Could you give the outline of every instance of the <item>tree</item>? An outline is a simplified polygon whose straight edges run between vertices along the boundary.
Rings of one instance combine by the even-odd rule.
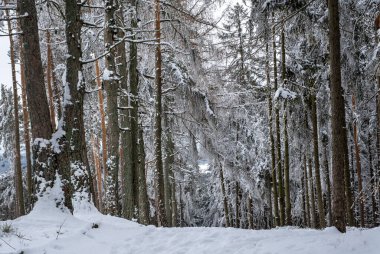
[[[44,81],[40,50],[37,20],[37,14],[34,0],[17,0],[19,15],[22,16],[28,15],[20,20],[20,29],[23,31],[21,57],[24,62],[24,71],[23,75],[25,79],[27,98],[31,127],[32,138],[33,170],[39,181],[50,182],[54,179],[55,173],[53,168],[48,166],[49,153],[43,144],[51,138],[53,132],[50,119],[50,114]],[[69,192],[70,188],[66,188],[65,205],[70,208],[72,207],[71,200]],[[65,179],[69,181],[70,179]]]
[[[159,226],[167,226],[165,206],[164,205],[164,199],[165,195],[164,186],[163,163],[162,152],[162,65],[161,42],[161,20],[160,15],[161,11],[160,0],[155,0],[155,37],[156,41],[155,54],[155,92],[156,90],[155,99],[155,111],[154,144],[155,157],[156,191],[156,205],[157,221]]]
[[[108,175],[106,181],[107,188],[106,199],[106,211],[113,215],[120,215],[119,198],[119,186],[118,182],[119,166],[119,138],[120,132],[119,128],[118,105],[119,75],[117,74],[115,48],[114,49],[115,41],[116,18],[115,13],[117,7],[116,2],[109,0],[105,2],[105,20],[104,41],[107,54],[105,58],[105,69],[103,73],[103,80],[105,89],[107,96],[107,107],[108,123],[107,134],[108,138],[107,151],[108,155],[107,168]]]
[[[332,208],[334,225],[341,233],[346,232],[346,222],[345,199],[344,192],[345,188],[343,174],[344,176],[345,156],[345,146],[347,146],[346,140],[346,127],[343,89],[341,83],[340,43],[339,12],[339,0],[328,0],[329,20],[329,32],[330,56],[331,102],[331,108],[332,116],[331,120],[332,138],[332,163],[333,185],[333,203]]]
[[[13,37],[12,35],[13,31],[12,27],[11,20],[8,20],[7,23],[9,35],[10,45],[10,52],[12,75],[13,98],[14,132],[14,166],[15,172],[14,170],[16,193],[16,206],[17,216],[21,216],[25,214],[25,208],[23,191],[22,176],[21,164],[20,143],[19,112],[18,105],[19,107],[18,100],[17,81],[16,77],[15,56],[15,49]],[[7,17],[9,17],[9,10],[5,11]]]

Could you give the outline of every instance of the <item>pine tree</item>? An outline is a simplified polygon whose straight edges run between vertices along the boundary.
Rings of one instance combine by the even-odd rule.
[[[344,95],[341,83],[340,43],[339,12],[339,0],[328,0],[329,20],[329,32],[330,54],[331,86],[331,104],[332,116],[331,120],[332,138],[332,162],[333,184],[333,217],[334,225],[341,233],[346,232],[346,225],[344,187],[344,178],[342,177],[344,174],[345,154],[347,143],[346,132],[345,127],[346,123],[345,118]]]

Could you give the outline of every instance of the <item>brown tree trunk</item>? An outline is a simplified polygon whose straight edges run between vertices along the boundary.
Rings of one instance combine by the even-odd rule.
[[[23,192],[22,173],[21,165],[20,144],[19,116],[18,101],[17,81],[16,76],[15,59],[14,42],[12,36],[12,25],[10,20],[8,20],[7,23],[9,35],[10,47],[10,54],[12,75],[13,95],[13,107],[14,111],[13,113],[15,126],[14,127],[14,168],[16,203],[16,215],[21,216],[25,214],[25,209]],[[5,14],[9,18],[9,10],[5,10]]]
[[[99,62],[97,61],[95,62],[96,74],[96,82],[98,86],[98,90],[99,108],[101,118],[101,122],[102,142],[102,165],[104,172],[104,177],[106,178],[108,174],[107,173],[107,139],[106,128],[105,117],[104,104],[103,91],[102,84],[100,78],[100,73]]]
[[[165,206],[164,205],[164,198],[165,194],[164,189],[163,163],[162,156],[162,89],[162,70],[161,41],[161,28],[160,24],[161,20],[160,15],[161,9],[160,4],[160,0],[155,0],[155,37],[156,41],[155,60],[155,86],[156,90],[155,109],[155,119],[154,142],[155,169],[157,187],[156,188],[156,202],[157,220],[159,226],[167,226]]]
[[[144,143],[143,130],[142,126],[140,126],[139,131],[139,161],[138,188],[139,188],[138,192],[139,198],[138,196],[139,202],[138,201],[139,209],[139,223],[146,225],[148,225],[150,222],[149,212],[150,208],[147,192],[146,176],[146,172],[145,167],[146,167],[145,158],[145,152]]]
[[[346,218],[345,197],[344,193],[345,189],[344,179],[342,176],[344,175],[345,157],[345,146],[347,146],[346,127],[344,101],[344,92],[341,83],[340,43],[339,12],[339,0],[328,0],[329,32],[330,58],[330,69],[331,73],[330,77],[331,81],[330,87],[331,91],[331,109],[332,115],[331,119],[332,139],[332,163],[333,185],[333,218],[334,226],[341,232],[346,232]]]
[[[378,215],[378,211],[376,201],[376,195],[375,197],[376,191],[376,177],[374,173],[373,162],[372,153],[371,140],[371,136],[369,132],[368,141],[368,148],[369,158],[370,178],[370,189],[371,193],[372,213],[372,226],[375,227],[378,225],[377,221]]]
[[[363,192],[362,182],[361,167],[360,152],[360,148],[358,138],[358,134],[356,122],[354,119],[353,127],[355,151],[355,156],[356,166],[358,181],[358,190],[359,192],[358,197],[360,212],[360,225],[363,229],[365,225],[364,218],[365,214],[364,213],[364,202],[365,196]],[[352,102],[353,112],[355,112],[356,108],[356,102],[355,97],[356,96],[352,95]]]
[[[322,143],[324,143],[324,157],[325,161],[324,162],[325,178],[327,190],[326,197],[328,213],[328,226],[331,227],[332,223],[332,213],[331,194],[331,184],[330,179],[329,164],[328,159],[327,144],[327,140],[326,140]]]
[[[120,133],[118,119],[118,101],[119,79],[116,69],[115,54],[115,50],[112,46],[116,43],[114,42],[115,34],[116,18],[115,14],[116,8],[116,4],[113,0],[105,1],[105,20],[106,26],[104,32],[104,41],[106,49],[109,53],[105,56],[105,70],[103,74],[103,81],[107,97],[107,105],[108,127],[107,131],[108,141],[107,148],[108,156],[107,167],[108,175],[106,181],[107,188],[106,199],[106,208],[109,213],[113,215],[119,215],[120,213],[118,186],[119,162],[119,137]]]
[[[30,138],[29,117],[29,113],[27,107],[26,87],[24,66],[24,62],[22,50],[22,36],[19,36],[20,58],[20,66],[21,88],[21,92],[23,117],[24,137],[25,146],[26,166],[26,172],[27,194],[27,198],[28,210],[30,210],[32,206],[33,187],[32,178],[32,170],[31,151]]]
[[[99,155],[98,151],[99,147],[98,145],[98,141],[95,137],[93,133],[91,137],[91,141],[93,148],[93,155],[95,167],[96,178],[97,196],[98,209],[101,213],[103,209],[102,194],[102,173],[100,163]]]
[[[82,65],[81,61],[82,56],[81,45],[81,30],[82,24],[80,16],[80,7],[76,0],[65,0],[65,6],[66,28],[66,38],[68,53],[69,57],[66,60],[66,82],[64,85],[64,95],[62,121],[61,127],[65,134],[61,141],[64,151],[58,155],[59,157],[60,167],[65,178],[73,176],[73,198],[78,202],[82,201],[86,202],[90,201],[91,185],[91,178],[87,156],[87,149],[85,139],[85,135],[83,113],[83,104],[85,92],[85,84],[82,73]]]
[[[45,145],[52,136],[52,128],[50,120],[50,116],[48,102],[46,94],[40,50],[36,8],[34,0],[17,0],[17,7],[20,15],[28,14],[26,18],[21,18],[19,23],[21,31],[23,31],[21,56],[24,62],[24,72],[27,100],[30,117],[32,139],[33,167],[34,174],[44,181],[48,183],[54,180],[55,176],[55,169],[47,161],[52,157]],[[63,204],[72,209],[71,202],[71,197],[69,193],[69,187],[65,193],[67,198]],[[38,189],[37,192],[43,191],[43,189]],[[40,186],[38,181],[36,186]],[[69,182],[71,179],[65,179]]]
[[[326,226],[325,217],[324,204],[322,194],[322,187],[320,173],[319,150],[319,143],[318,126],[317,103],[317,99],[315,94],[315,90],[316,88],[314,84],[313,86],[313,90],[311,96],[310,94],[311,112],[312,127],[313,139],[313,146],[314,150],[313,150],[315,170],[315,174],[317,197],[318,206],[319,222],[319,228],[325,228]]]
[[[171,207],[172,201],[172,181],[170,176],[174,175],[173,174],[174,154],[174,143],[172,137],[172,133],[171,129],[173,126],[173,121],[169,117],[167,113],[165,113],[164,119],[166,134],[166,138],[165,151],[166,155],[164,161],[164,178],[165,200],[165,209],[169,228],[172,227],[172,205]],[[164,107],[165,112],[168,112],[169,108],[166,104]]]
[[[53,91],[52,84],[52,55],[51,44],[50,35],[49,31],[46,32],[47,50],[47,86],[49,105],[50,117],[52,125],[53,131],[56,129],[56,119],[54,101]]]

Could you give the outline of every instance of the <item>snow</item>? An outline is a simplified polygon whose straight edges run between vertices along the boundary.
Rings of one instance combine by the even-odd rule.
[[[274,99],[275,100],[276,100],[280,98],[285,99],[294,99],[298,96],[297,95],[296,93],[291,91],[291,90],[284,88],[277,88],[279,89],[275,92]]]
[[[346,234],[341,234],[334,228],[329,228],[322,230],[301,229],[288,227],[269,230],[249,230],[230,228],[159,228],[152,226],[143,226],[136,223],[119,218],[100,214],[91,204],[84,209],[79,209],[72,215],[67,211],[62,211],[55,207],[51,197],[59,195],[60,187],[50,191],[53,195],[38,200],[33,211],[27,215],[11,221],[0,222],[0,229],[6,224],[12,226],[12,231],[8,233],[0,232],[0,253],[21,253],[30,254],[45,253],[52,254],[56,253],[67,254],[83,253],[100,254],[110,253],[114,254],[121,253],[157,254],[162,253],[168,254],[177,253],[243,253],[268,254],[280,253],[305,254],[310,253],[349,254],[356,253],[377,254],[380,247],[380,228],[370,229],[349,229]]]
[[[102,76],[103,81],[110,80],[114,79],[113,78],[113,71],[110,71],[110,70],[106,68],[103,73],[103,78]]]

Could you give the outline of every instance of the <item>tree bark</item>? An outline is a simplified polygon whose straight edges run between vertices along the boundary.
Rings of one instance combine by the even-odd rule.
[[[253,212],[253,208],[252,199],[250,195],[251,194],[248,194],[247,211],[248,228],[249,229],[254,229]]]
[[[155,169],[157,188],[156,186],[156,202],[157,220],[159,226],[167,226],[165,206],[164,205],[164,199],[165,195],[164,186],[163,165],[162,154],[162,89],[162,67],[161,44],[161,28],[160,24],[161,20],[160,15],[161,9],[160,4],[160,0],[155,0],[155,37],[156,41],[155,58],[155,87],[156,91],[155,108],[155,119],[154,142]]]
[[[172,201],[172,181],[170,177],[173,175],[174,153],[174,142],[173,142],[171,129],[173,125],[171,119],[169,119],[168,115],[169,114],[165,113],[164,120],[166,132],[166,145],[165,150],[166,156],[164,162],[164,177],[165,199],[165,205],[166,215],[169,227],[172,227],[172,205],[171,207]],[[169,110],[166,104],[165,109],[166,113]]]
[[[345,188],[343,174],[344,176],[345,156],[345,146],[347,146],[346,127],[344,101],[344,92],[341,83],[340,43],[339,12],[339,0],[328,0],[329,36],[330,56],[331,102],[331,108],[332,116],[331,120],[332,138],[332,163],[333,185],[333,217],[334,225],[341,233],[346,232],[346,217],[345,198],[344,194]]]
[[[93,148],[93,155],[95,167],[96,177],[97,197],[97,201],[98,205],[97,207],[100,212],[102,212],[103,208],[102,195],[102,173],[101,169],[99,156],[98,149],[99,149],[98,145],[98,141],[95,137],[93,133],[91,136],[91,141]]]
[[[47,86],[49,105],[50,117],[53,130],[53,132],[56,128],[56,119],[54,101],[53,91],[52,84],[52,53],[50,36],[50,32],[48,31],[46,32],[47,54]]]
[[[100,71],[98,59],[95,63],[96,77],[96,82],[98,86],[98,90],[99,108],[101,119],[101,125],[102,141],[101,139],[102,145],[102,165],[104,172],[104,177],[106,178],[108,174],[107,173],[107,142],[106,125],[105,120],[104,101],[102,83],[100,77]]]
[[[328,160],[327,143],[327,139],[324,145],[324,156],[325,160],[324,164],[325,174],[325,178],[327,190],[326,197],[328,213],[328,226],[331,227],[332,225],[332,213],[331,194],[331,184],[330,179],[329,164]]]
[[[29,125],[30,125],[28,108],[27,107],[26,87],[25,76],[25,71],[23,55],[22,48],[22,36],[19,36],[20,64],[21,91],[22,95],[21,94],[22,100],[23,121],[24,135],[25,148],[26,164],[26,170],[27,196],[27,203],[29,207],[28,210],[30,210],[32,206],[33,187],[32,178],[32,168],[31,153],[30,134],[30,130]],[[18,21],[18,25],[20,28],[20,21]]]
[[[15,123],[14,130],[14,174],[15,180],[16,210],[16,216],[21,216],[25,214],[25,208],[23,191],[22,174],[21,164],[20,143],[19,117],[18,99],[17,82],[16,75],[15,60],[14,41],[11,34],[13,30],[12,25],[10,19],[7,22],[9,36],[10,46],[10,53],[12,76],[13,98],[13,107],[14,125]],[[5,10],[6,17],[9,17],[9,10]]]
[[[270,82],[269,63],[269,46],[267,42],[266,47],[267,56],[266,63],[266,68],[267,84],[269,89],[268,96],[268,104],[269,126],[269,134],[271,150],[271,163],[272,185],[273,193],[274,215],[274,223],[276,226],[280,226],[280,220],[278,202],[277,181],[276,168],[276,164],[275,147],[273,131],[273,111],[272,94]]]
[[[284,125],[284,173],[285,179],[284,183],[285,187],[286,219],[285,221],[286,225],[292,225],[291,210],[290,192],[289,173],[289,152],[288,129],[288,117],[287,100],[285,100],[284,105],[283,119]],[[284,88],[287,81],[286,72],[286,65],[285,61],[286,61],[285,55],[286,57],[285,46],[285,37],[284,28],[282,28],[281,35],[281,52],[282,60],[281,58],[282,64],[282,77]]]
[[[138,201],[139,209],[139,223],[146,225],[148,225],[150,220],[149,213],[149,207],[150,209],[149,202],[147,192],[146,176],[146,172],[145,167],[146,166],[145,159],[144,140],[143,135],[143,131],[142,126],[140,126],[139,131],[139,165],[138,183],[139,191],[138,189],[139,198],[138,196],[139,202]]]
[[[231,225],[229,217],[230,216],[229,213],[227,197],[226,192],[224,178],[223,170],[221,165],[220,163],[219,170],[219,176],[220,180],[221,188],[223,199],[224,214],[225,220],[225,225],[226,227],[230,227]],[[220,156],[218,157],[219,161],[221,159]]]
[[[30,117],[32,140],[33,169],[37,182],[37,188],[42,181],[52,185],[55,177],[55,170],[48,161],[50,157],[48,149],[45,144],[49,141],[52,135],[52,126],[51,126],[49,109],[44,80],[39,41],[36,6],[34,0],[17,0],[17,8],[20,15],[27,14],[27,17],[20,19],[19,26],[23,33],[22,38],[21,57],[24,63],[23,74],[25,78],[25,84],[27,97],[27,101]],[[71,197],[67,188],[65,193],[68,198],[64,203],[71,208]],[[40,192],[44,189],[36,189],[35,192]]]
[[[308,178],[307,167],[307,161],[308,159],[306,154],[304,157],[304,170],[305,188],[305,197],[306,207],[307,227],[311,227],[310,203],[309,198],[309,186],[308,182],[309,182]]]
[[[308,164],[309,168],[309,176],[310,194],[311,213],[311,226],[312,228],[316,228],[317,222],[317,218],[315,204],[315,193],[313,176],[312,169],[312,160],[310,155]]]
[[[108,139],[107,150],[107,173],[108,173],[106,181],[107,188],[106,199],[107,203],[105,204],[107,211],[112,215],[120,215],[119,196],[118,189],[119,183],[118,179],[119,169],[119,134],[120,136],[118,113],[118,101],[119,79],[119,75],[117,75],[115,57],[115,49],[111,47],[116,43],[114,39],[116,35],[115,30],[117,25],[115,13],[117,5],[113,0],[109,0],[105,2],[105,20],[104,41],[106,50],[109,52],[105,58],[105,66],[106,68],[103,74],[103,81],[107,97],[107,108],[108,124],[107,135]]]
[[[364,202],[365,196],[363,192],[362,182],[361,165],[360,152],[360,148],[358,138],[358,133],[357,129],[356,120],[354,120],[353,127],[355,151],[355,156],[356,166],[358,181],[358,192],[359,192],[358,196],[360,212],[360,225],[363,229],[365,227],[365,223],[364,216],[365,218],[364,209]],[[352,95],[352,102],[353,112],[357,111],[356,110],[356,100],[354,95]]]
[[[124,166],[125,177],[124,181],[126,182],[125,187],[123,214],[126,218],[130,219],[134,217],[141,218],[139,214],[140,210],[139,202],[143,202],[146,202],[139,200],[140,192],[139,194],[138,182],[141,176],[145,181],[145,175],[140,176],[138,155],[139,153],[138,137],[140,132],[138,126],[139,117],[138,112],[139,108],[138,99],[138,75],[137,71],[138,65],[138,52],[137,43],[131,41],[129,44],[129,88],[126,83],[122,82],[121,86],[126,96],[122,96],[120,101],[122,107],[126,107],[125,114],[122,114],[121,121],[123,128],[129,129],[129,131],[122,131],[122,142],[124,147],[126,147],[125,152],[126,162]],[[137,0],[129,0],[130,25],[132,29],[137,29]],[[122,50],[126,48],[122,42],[123,46],[120,46],[120,52],[123,59],[125,52]],[[141,193],[142,197],[146,195],[146,189],[145,193]],[[135,35],[130,39],[135,40]],[[147,205],[144,203],[142,207]],[[146,215],[141,216],[145,217]]]
[[[313,90],[310,95],[311,111],[312,128],[313,136],[313,144],[314,150],[313,150],[315,170],[315,174],[317,197],[318,206],[319,222],[319,228],[325,228],[326,226],[325,217],[324,204],[322,194],[322,190],[320,173],[319,150],[319,146],[318,141],[319,143],[318,125],[317,104],[316,92],[315,89],[316,89],[315,84],[312,86]]]
[[[281,140],[280,131],[281,133],[280,127],[279,112],[279,108],[275,106],[275,115],[276,135],[277,163],[278,185],[279,206],[280,220],[280,226],[283,226],[285,221],[285,195],[283,187],[283,179],[281,152]],[[278,87],[277,64],[276,48],[275,35],[275,28],[273,28],[273,51],[274,73],[274,90],[277,91]]]
[[[59,141],[63,150],[58,156],[60,172],[66,179],[70,178],[73,179],[72,186],[66,188],[73,188],[73,199],[77,202],[89,202],[91,199],[91,178],[87,156],[87,149],[85,139],[85,135],[83,113],[83,104],[85,92],[85,83],[83,79],[81,57],[82,59],[81,40],[81,34],[82,22],[80,16],[80,7],[76,0],[66,0],[65,5],[66,29],[66,38],[68,53],[69,57],[66,60],[66,70],[65,74],[66,80],[64,84],[64,95],[62,119],[60,128],[66,133]]]
[[[235,185],[235,228],[240,228],[240,218],[241,214],[240,210],[241,196],[241,192],[240,187],[238,182],[236,180]]]
[[[378,216],[378,210],[376,202],[376,195],[375,197],[376,189],[376,177],[374,173],[373,162],[372,153],[371,140],[371,136],[369,132],[368,137],[368,148],[369,158],[370,178],[370,189],[371,193],[372,213],[372,226],[374,227],[378,226],[377,220]]]

